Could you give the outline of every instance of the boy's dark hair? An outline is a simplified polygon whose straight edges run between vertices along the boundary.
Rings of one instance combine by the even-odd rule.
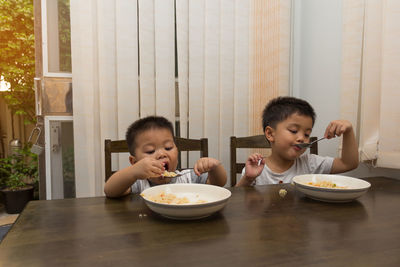
[[[263,112],[262,119],[263,127],[263,131],[268,126],[275,128],[278,123],[286,119],[293,114],[298,113],[296,114],[307,116],[312,118],[312,126],[314,126],[315,118],[316,120],[316,115],[313,108],[307,101],[293,97],[289,97],[285,96],[286,97],[278,97],[271,100],[266,106]]]
[[[129,151],[132,156],[134,156],[134,152],[136,147],[136,145],[135,141],[138,135],[139,134],[145,131],[152,129],[166,129],[170,131],[173,137],[174,137],[173,125],[172,124],[169,120],[163,117],[159,116],[149,116],[140,119],[131,124],[128,128],[126,134],[126,140],[128,145]]]

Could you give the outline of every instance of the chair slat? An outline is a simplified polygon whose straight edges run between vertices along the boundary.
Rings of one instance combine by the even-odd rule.
[[[129,152],[128,146],[126,141],[124,140],[119,140],[117,141],[110,141],[112,142],[111,151],[113,153]]]

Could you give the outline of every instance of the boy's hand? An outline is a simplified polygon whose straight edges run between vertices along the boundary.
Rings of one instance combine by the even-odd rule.
[[[137,177],[137,179],[145,179],[155,177],[161,177],[165,169],[163,165],[160,161],[150,157],[145,157],[134,164],[133,166],[135,169],[135,177]]]
[[[260,175],[263,169],[265,164],[265,160],[262,156],[262,155],[258,153],[253,153],[255,154],[250,155],[247,160],[245,166],[245,172],[244,176],[248,179],[250,180],[254,180],[256,177]],[[259,163],[260,161],[260,165]]]
[[[345,120],[335,120],[330,123],[327,128],[324,136],[328,139],[338,136],[343,135],[342,144],[342,152],[340,157],[334,159],[330,173],[333,174],[346,172],[351,170],[357,168],[359,161],[358,147],[353,127],[349,121]]]
[[[328,139],[335,138],[333,137],[339,136],[350,131],[352,131],[352,125],[349,121],[345,120],[333,120],[327,127],[324,136],[325,137]]]
[[[205,157],[203,158],[198,159],[194,166],[194,172],[199,176],[203,173],[212,171],[213,170],[219,165],[222,164],[217,159]]]

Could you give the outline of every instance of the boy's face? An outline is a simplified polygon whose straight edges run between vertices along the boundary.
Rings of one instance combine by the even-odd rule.
[[[163,129],[155,128],[143,132],[137,135],[135,142],[136,146],[135,151],[135,156],[130,156],[131,165],[138,161],[146,157],[151,157],[161,162],[167,171],[175,171],[177,166],[178,160],[178,150],[174,142],[173,137],[171,133],[168,129]],[[160,184],[169,183],[171,179],[169,178],[160,177],[156,178],[149,178],[150,181],[156,184]]]
[[[266,127],[265,134],[267,138],[270,142],[273,149],[273,153],[277,153],[282,157],[288,160],[293,160],[295,159],[305,152],[305,148],[301,149],[294,145],[296,144],[309,142],[310,137],[312,130],[313,123],[311,117],[306,116],[295,113],[290,116],[285,120],[277,124],[275,128],[270,127]]]

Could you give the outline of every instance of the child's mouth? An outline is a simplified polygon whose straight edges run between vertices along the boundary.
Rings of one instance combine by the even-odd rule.
[[[168,163],[164,163],[164,169],[167,171],[169,171],[169,167]]]
[[[292,145],[295,150],[298,151],[303,150],[301,148],[295,145]]]

